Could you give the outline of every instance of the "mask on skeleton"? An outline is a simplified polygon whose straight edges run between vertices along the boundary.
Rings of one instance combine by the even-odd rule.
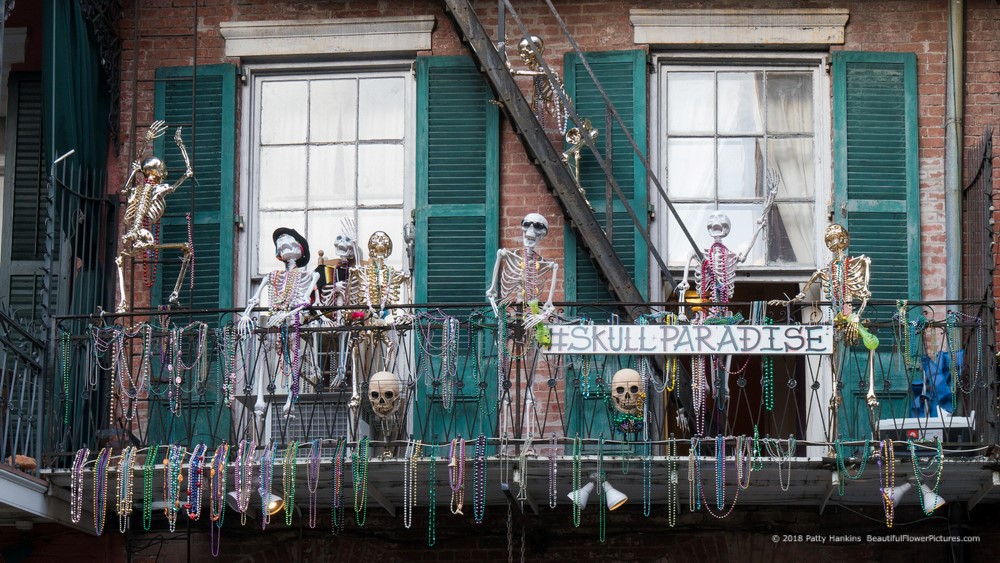
[[[400,381],[396,375],[390,372],[383,371],[372,375],[369,381],[369,396],[373,411],[381,418],[386,418],[395,413],[399,406],[401,395],[401,385]]]
[[[711,237],[718,239],[726,237],[730,233],[731,227],[730,220],[727,215],[720,211],[714,211],[708,216],[707,229]]]
[[[638,414],[639,409],[640,393],[642,389],[641,384],[641,376],[637,371],[626,368],[620,370],[614,374],[612,381],[612,397],[615,408],[621,412],[629,414]]]
[[[524,217],[522,224],[523,239],[524,247],[534,250],[547,234],[548,227],[548,223],[543,215],[536,213],[531,213]]]

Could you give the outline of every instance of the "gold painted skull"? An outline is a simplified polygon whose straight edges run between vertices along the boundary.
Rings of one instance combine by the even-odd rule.
[[[383,231],[377,231],[371,235],[368,244],[368,248],[369,256],[374,260],[384,260],[388,258],[392,251],[393,246],[390,237]]]

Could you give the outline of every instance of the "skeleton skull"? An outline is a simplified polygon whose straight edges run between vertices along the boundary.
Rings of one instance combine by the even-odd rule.
[[[529,38],[523,39],[519,42],[518,49],[519,56],[527,67],[532,70],[537,70],[540,66],[536,57],[530,46],[532,42],[540,54],[544,48],[544,44],[543,40],[536,36],[530,36]]]
[[[156,183],[159,183],[167,177],[167,173],[165,165],[162,160],[156,157],[148,157],[143,162],[141,168],[144,176]]]
[[[385,371],[381,371],[371,376],[369,380],[369,395],[372,408],[376,415],[383,419],[389,417],[398,409],[401,397],[401,383],[399,379],[395,374]]]
[[[720,211],[714,211],[708,216],[707,229],[710,235],[717,240],[725,237],[730,233],[731,225],[729,217],[724,213]]]
[[[846,229],[842,226],[838,224],[831,224],[826,230],[825,237],[825,241],[828,248],[833,252],[843,251],[849,246],[850,236]]]
[[[615,373],[612,379],[612,398],[616,409],[621,412],[629,414],[639,414],[642,388],[641,376],[637,371],[626,368]]]
[[[392,242],[388,234],[383,231],[377,231],[371,235],[368,244],[368,251],[371,258],[375,260],[388,258],[392,251]]]
[[[547,234],[548,228],[548,223],[546,218],[540,214],[536,213],[529,213],[522,221],[523,242],[525,248],[534,250]]]

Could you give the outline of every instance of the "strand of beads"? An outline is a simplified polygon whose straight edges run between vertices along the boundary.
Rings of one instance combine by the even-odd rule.
[[[605,481],[605,477],[603,460],[604,444],[603,432],[599,437],[597,466],[598,486],[598,501],[599,541],[603,544],[606,540],[606,494],[603,485]]]
[[[70,511],[71,521],[74,523],[79,523],[81,519],[83,503],[83,495],[84,483],[83,468],[89,456],[90,452],[89,448],[81,448],[76,453],[71,470],[71,492]]]
[[[572,520],[574,527],[580,527],[580,516],[581,508],[580,503],[581,471],[582,441],[578,433],[573,442],[572,465],[573,501]]]
[[[679,510],[679,501],[678,486],[679,478],[677,466],[677,442],[672,434],[667,441],[667,498],[668,508],[667,513],[669,526],[672,528],[676,526],[676,521]]]
[[[878,464],[880,471],[880,490],[882,498],[887,528],[892,528],[894,521],[894,499],[895,487],[894,483],[895,473],[895,459],[893,441],[890,439],[881,442]]]
[[[253,455],[256,449],[256,442],[252,441],[248,444],[246,439],[242,439],[239,444],[236,458],[234,462],[234,474],[237,508],[241,515],[241,524],[245,526],[246,520],[246,515],[250,500],[252,488],[253,460]]]
[[[217,332],[217,347],[220,355],[218,364],[221,371],[220,384],[222,393],[221,398],[223,406],[230,406],[235,397],[237,375],[236,362],[237,336],[236,328],[231,324],[227,324],[221,331]]]
[[[168,521],[169,529],[172,534],[176,529],[176,519],[180,506],[179,498],[180,490],[180,484],[183,480],[182,465],[186,452],[186,447],[178,445],[170,445],[164,463],[164,499],[165,503],[164,513]]]
[[[188,469],[187,502],[185,506],[189,518],[196,521],[200,518],[201,512],[203,493],[205,452],[207,451],[207,445],[203,443],[199,443],[192,449]]]
[[[935,497],[933,504],[929,507],[925,504],[925,500],[922,491],[918,491],[918,496],[922,510],[926,516],[933,513],[939,503],[939,488],[941,476],[943,472],[943,451],[941,441],[935,439],[936,445],[936,469],[935,480],[933,489]],[[918,466],[915,445],[910,438],[907,442],[917,487],[918,489],[922,489],[923,485],[922,480],[924,478],[923,473]]]
[[[261,528],[263,531],[270,522],[271,516],[270,508],[272,493],[271,493],[273,474],[275,445],[272,441],[264,447],[260,460],[260,484],[258,489],[258,493],[261,500]]]
[[[556,460],[557,454],[557,440],[556,433],[552,432],[550,439],[549,464],[549,507],[554,509],[557,505],[557,484],[556,480],[557,468]]]
[[[299,444],[297,441],[293,441],[285,450],[282,466],[285,518],[286,526],[291,526],[294,512],[296,475],[297,471],[297,455]]]
[[[484,434],[480,434],[477,438],[476,442],[474,468],[474,522],[480,525],[483,521],[486,506],[485,497],[486,463],[486,438]]]
[[[151,523],[153,488],[153,483],[155,470],[155,466],[159,453],[159,444],[153,444],[147,450],[143,468],[143,529],[148,532]]]
[[[765,438],[764,442],[770,454],[776,461],[778,470],[779,486],[783,492],[787,492],[789,488],[791,481],[792,457],[794,457],[796,446],[796,441],[794,435],[790,435],[788,441],[788,448],[787,453],[782,453],[779,439]],[[788,466],[787,475],[787,480],[782,479],[782,466],[786,461]]]
[[[344,530],[346,522],[344,511],[343,486],[343,464],[346,457],[346,439],[342,437],[338,439],[332,462],[332,484],[331,488],[332,494],[331,504],[332,508],[331,529],[333,534],[338,534]]]
[[[763,469],[763,457],[761,453],[761,444],[759,436],[759,428],[755,423],[754,430],[753,443],[751,461],[751,471],[759,471]]]
[[[367,516],[367,503],[368,497],[367,492],[369,457],[369,438],[366,436],[361,438],[357,447],[352,454],[352,470],[353,484],[355,496],[354,502],[355,518],[356,524],[360,527],[364,527]]]
[[[223,442],[215,451],[211,461],[209,474],[210,484],[210,546],[213,557],[218,557],[221,541],[221,532],[225,515],[227,486],[227,472],[228,458],[230,447],[228,443]]]
[[[643,462],[643,513],[645,517],[649,517],[651,510],[651,481],[652,477],[651,462],[651,445],[648,441],[643,444],[642,464]]]
[[[122,451],[119,458],[117,473],[117,486],[116,511],[119,517],[119,529],[122,534],[128,529],[129,517],[133,509],[133,493],[134,477],[133,473],[136,450],[138,449],[133,446],[126,446]]]
[[[309,525],[310,529],[314,529],[316,524],[316,497],[319,483],[321,459],[321,444],[319,439],[312,439],[311,446],[307,477],[307,485],[309,496]]]
[[[734,457],[737,473],[737,483],[739,488],[743,490],[749,489],[752,458],[752,443],[751,439],[743,435],[737,437],[736,451]]]
[[[870,437],[866,437],[861,459],[857,472],[853,475],[847,470],[845,455],[843,449],[843,444],[839,438],[835,442],[835,447],[838,469],[842,479],[839,480],[838,487],[838,495],[844,496],[845,481],[860,479],[864,472],[868,458],[870,447]]]
[[[465,453],[466,441],[462,438],[452,439],[449,456],[452,462],[449,465],[449,485],[451,490],[450,509],[452,514],[463,515],[462,509],[464,504],[465,492]]]
[[[103,533],[105,522],[107,502],[107,472],[112,454],[112,448],[106,447],[100,451],[96,464],[94,480],[94,510],[95,534],[99,536]]]
[[[699,356],[692,357],[692,407],[694,411],[696,432],[700,436],[704,434],[705,423],[706,365],[705,356]]]
[[[725,505],[725,461],[726,457],[725,448],[725,438],[720,435],[716,437],[716,508],[722,512]],[[706,499],[703,486],[699,492],[705,508],[709,515],[717,519],[724,519],[730,515],[738,502],[739,494],[741,489],[738,486],[733,500],[728,510],[717,514],[712,509]],[[699,484],[701,480],[701,465],[699,461],[696,467]]]
[[[411,442],[408,446],[408,451],[404,466],[404,477],[403,486],[404,490],[403,511],[403,522],[406,529],[410,528],[412,524],[412,517],[413,509],[416,504],[416,487],[418,463],[422,448],[422,441],[418,440],[415,443]]]
[[[701,446],[699,437],[692,437],[689,451],[688,460],[689,508],[689,512],[700,511],[701,507],[700,456],[700,448]]]
[[[775,404],[774,389],[774,358],[769,355],[763,355],[761,360],[762,366],[762,375],[761,382],[764,406],[766,411],[773,412]],[[764,325],[773,325],[773,319],[769,316],[764,318]]]
[[[60,347],[61,353],[60,357],[62,365],[62,382],[64,406],[64,425],[69,425],[70,407],[70,369],[71,347],[71,334],[67,331],[62,331],[60,338]]]
[[[433,547],[436,543],[436,488],[437,484],[436,473],[437,458],[436,453],[436,449],[432,447],[431,452],[429,468],[429,474],[428,497],[429,501],[428,514],[428,533],[427,537],[428,543],[428,547]]]
[[[194,287],[195,273],[195,262],[193,236],[193,227],[192,214],[189,212],[186,213],[187,235],[187,241],[189,256],[189,290],[193,291]]]

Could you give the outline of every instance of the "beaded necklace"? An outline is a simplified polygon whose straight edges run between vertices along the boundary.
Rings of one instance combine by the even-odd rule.
[[[137,411],[139,400],[149,381],[152,332],[152,327],[144,323],[137,328],[136,333],[130,333],[124,328],[118,331],[114,340],[114,378],[117,385],[118,392],[112,394],[112,399],[110,403],[110,421],[114,421],[115,404],[114,397],[118,395],[122,414],[127,421],[132,421]],[[131,359],[125,341],[126,336],[129,340],[142,333],[142,348],[140,356],[140,364],[137,373],[133,374],[130,369]]]
[[[852,476],[846,466],[846,457],[843,448],[843,444],[839,438],[835,442],[835,449],[838,468],[840,474],[843,478],[839,480],[838,487],[838,494],[843,497],[845,488],[845,481],[860,479],[864,472],[868,458],[870,447],[870,437],[866,437],[861,460],[857,472]]]
[[[282,466],[283,471],[282,478],[284,498],[285,520],[286,526],[291,526],[294,512],[296,475],[297,471],[297,455],[299,444],[297,441],[293,441],[285,450]]]
[[[246,520],[246,515],[250,500],[252,487],[253,463],[253,456],[257,445],[255,441],[252,441],[248,444],[246,439],[242,439],[239,444],[236,458],[234,462],[234,474],[237,508],[241,515],[241,524],[245,526]]]
[[[189,256],[189,290],[193,291],[194,287],[195,271],[195,247],[193,241],[193,223],[191,211],[186,213],[187,235],[187,241]]]
[[[367,513],[367,493],[368,477],[369,455],[369,437],[362,437],[357,447],[352,454],[352,471],[354,492],[355,496],[354,501],[355,519],[356,523],[359,527],[363,527],[366,521]]]
[[[549,507],[553,509],[557,507],[557,484],[556,480],[557,468],[556,460],[557,454],[557,440],[556,433],[552,432],[550,439],[549,462]]]
[[[146,287],[151,289],[155,284],[158,266],[158,259],[160,239],[160,233],[161,223],[157,222],[150,226],[148,217],[143,220],[144,229],[152,231],[153,239],[153,246],[145,251],[145,255],[146,259],[143,263],[143,280]],[[150,188],[143,191],[142,201],[144,207],[149,198]],[[147,184],[153,183],[147,180]]]
[[[164,498],[165,502],[164,513],[167,518],[170,532],[175,532],[177,514],[180,508],[179,496],[180,492],[180,484],[183,480],[182,465],[186,452],[186,447],[178,445],[169,445],[167,457],[164,461]]]
[[[935,439],[936,445],[936,469],[933,488],[935,500],[932,506],[928,507],[925,503],[924,496],[921,491],[918,491],[918,496],[922,510],[926,516],[933,513],[939,503],[939,491],[940,479],[943,472],[943,451],[941,441]],[[923,485],[922,480],[926,478],[918,465],[916,456],[915,445],[910,438],[907,442],[916,483],[918,489],[922,489]]]
[[[751,439],[743,435],[737,437],[736,451],[734,457],[737,473],[737,484],[740,489],[744,490],[749,489],[752,458],[752,444]]]
[[[726,441],[724,436],[720,435],[716,437],[716,509],[722,511],[725,506],[725,471],[726,449]],[[697,478],[699,482],[699,494],[707,513],[711,516],[717,519],[723,519],[727,517],[731,514],[737,503],[741,487],[737,487],[733,501],[725,512],[715,513],[709,505],[708,501],[705,497],[704,488],[700,486],[701,478],[701,465],[700,459],[696,466]]]
[[[882,498],[886,521],[887,528],[892,528],[894,521],[894,497],[895,487],[894,483],[895,473],[895,460],[893,442],[890,438],[889,440],[883,440],[880,445],[880,456],[878,460],[878,464],[880,471],[880,490]]]
[[[371,293],[371,287],[374,286],[376,291],[376,298],[379,302],[378,312],[383,311],[387,305],[391,290],[393,273],[393,269],[383,264],[381,260],[376,259],[364,269],[365,274],[361,283],[366,305],[370,311],[375,311],[373,300]]]
[[[466,443],[465,439],[460,437],[451,441],[449,456],[450,460],[449,467],[449,485],[451,490],[450,509],[452,514],[463,515],[462,509],[464,504],[465,492],[465,462],[466,456],[465,451]]]
[[[270,522],[271,517],[269,506],[271,499],[271,491],[273,475],[275,443],[271,442],[265,446],[260,459],[260,484],[258,489],[258,493],[261,500],[261,528],[263,531]]]
[[[768,354],[761,357],[762,371],[761,383],[764,407],[767,412],[773,412],[775,404],[774,389],[774,358]],[[773,325],[773,319],[769,316],[764,318],[764,325]]]
[[[765,438],[764,442],[772,458],[776,460],[778,470],[779,486],[783,492],[787,492],[789,488],[791,481],[792,458],[796,449],[796,441],[794,435],[790,435],[788,441],[788,452],[782,455],[780,443],[778,439]],[[782,465],[786,460],[788,465],[787,476],[787,481],[783,480],[782,475]]]
[[[67,331],[62,331],[60,335],[60,357],[62,366],[62,382],[64,406],[64,417],[63,421],[64,425],[69,425],[70,405],[70,372],[71,344],[71,334]]]
[[[168,366],[168,371],[170,378],[168,389],[168,401],[171,412],[176,416],[180,416],[181,386],[183,382],[183,372],[194,370],[199,364],[203,356],[207,334],[207,325],[199,321],[191,323],[184,327],[176,327],[170,330],[170,336],[172,351],[172,361]],[[183,362],[183,343],[184,333],[192,328],[197,328],[196,353],[193,362],[188,365]]]
[[[671,528],[676,527],[676,521],[679,510],[679,501],[678,486],[679,478],[677,466],[677,442],[672,434],[667,441],[667,481],[668,523]]]
[[[117,488],[116,511],[119,517],[119,529],[122,534],[128,529],[130,515],[133,509],[133,489],[134,481],[133,468],[135,459],[136,449],[134,446],[126,446],[120,454],[117,472]]]
[[[574,497],[573,502],[572,519],[574,527],[579,527],[581,518],[580,494],[581,482],[581,469],[582,441],[578,433],[573,441],[573,448],[572,459],[573,467],[572,471],[573,493]]]
[[[95,534],[99,536],[103,533],[105,523],[107,502],[107,471],[112,454],[112,448],[106,446],[100,452],[97,460],[94,477],[94,508]]]
[[[412,515],[413,509],[416,504],[416,487],[418,463],[418,459],[421,454],[422,446],[422,441],[417,440],[416,443],[410,442],[407,447],[407,456],[404,465],[404,474],[403,487],[404,491],[403,510],[403,522],[406,529],[410,528],[412,524]]]
[[[751,461],[751,471],[753,472],[762,470],[764,464],[761,452],[761,444],[759,436],[759,428],[755,423],[754,430],[753,443]]]
[[[598,505],[599,541],[603,544],[606,540],[606,495],[604,486],[605,480],[604,466],[603,462],[604,438],[602,433],[599,437],[597,466],[598,486]]]
[[[453,405],[457,390],[458,350],[460,323],[457,318],[447,315],[440,317],[421,313],[419,317],[428,321],[421,326],[418,322],[417,340],[419,349],[423,352],[418,375],[423,378],[428,390],[440,385],[442,406],[446,411],[450,411]],[[440,346],[436,352],[433,347],[432,326],[436,321],[442,324]],[[433,367],[433,358],[440,358],[440,371],[435,378]]]
[[[651,510],[651,480],[652,476],[651,465],[651,444],[646,441],[643,445],[642,465],[643,463],[643,516],[649,517]]]
[[[78,450],[75,455],[71,471],[71,494],[70,509],[71,521],[74,523],[80,523],[82,513],[84,481],[83,470],[85,464],[90,453],[90,449],[85,447]]]
[[[187,502],[184,506],[190,519],[195,521],[200,518],[201,512],[203,493],[205,453],[207,449],[207,445],[203,443],[197,445],[192,449],[188,469]]]
[[[155,465],[157,461],[159,449],[159,445],[153,444],[147,450],[143,468],[143,529],[148,532],[151,522],[153,488],[153,484],[155,469]]]
[[[319,483],[321,459],[321,444],[319,439],[313,439],[311,443],[310,457],[307,478],[307,485],[309,496],[309,525],[310,529],[314,529],[316,524],[316,514],[317,510],[316,503],[316,497]]]
[[[219,356],[218,367],[221,371],[220,381],[222,406],[230,406],[235,397],[237,374],[236,363],[237,333],[236,328],[231,324],[227,324],[222,330],[217,332],[217,347]]]
[[[986,379],[981,379],[982,372],[983,340],[982,319],[949,310],[946,320],[946,334],[949,346],[952,378],[952,392],[955,393],[956,386],[964,393],[969,394],[976,388],[977,384],[983,389],[987,384]],[[958,357],[960,345],[955,343],[961,340],[961,328],[956,326],[959,316],[966,321],[976,321],[976,365],[971,377],[964,378],[970,382],[968,388],[963,384],[959,376],[961,369]]]
[[[210,463],[209,477],[210,499],[209,503],[211,524],[209,525],[210,533],[210,546],[213,557],[218,557],[221,541],[221,531],[224,521],[226,505],[227,485],[227,469],[230,447],[228,443],[224,442],[217,447]]]
[[[332,533],[336,535],[343,531],[346,523],[344,512],[343,487],[343,463],[346,457],[346,438],[342,437],[338,439],[333,458],[331,477],[332,483],[331,489],[332,499],[331,504],[332,508],[331,529]]]
[[[705,407],[706,365],[705,356],[700,355],[692,357],[692,398],[695,421],[695,429],[698,436],[704,435],[705,421]]]
[[[699,511],[701,507],[700,458],[700,441],[698,437],[692,437],[689,451],[688,460],[689,507],[689,512]]]
[[[474,465],[474,523],[481,524],[483,520],[486,506],[485,499],[486,460],[486,438],[484,434],[480,434],[477,438],[476,443],[476,449]]]
[[[269,306],[269,313],[286,312],[294,308],[292,299],[295,295],[300,276],[300,268],[294,266],[286,267],[284,273],[276,270],[269,273],[269,279],[268,290]]]
[[[435,448],[431,448],[429,471],[428,497],[429,501],[428,512],[428,534],[427,532],[428,547],[433,547],[436,543],[436,489],[437,485],[436,474],[437,457]]]

